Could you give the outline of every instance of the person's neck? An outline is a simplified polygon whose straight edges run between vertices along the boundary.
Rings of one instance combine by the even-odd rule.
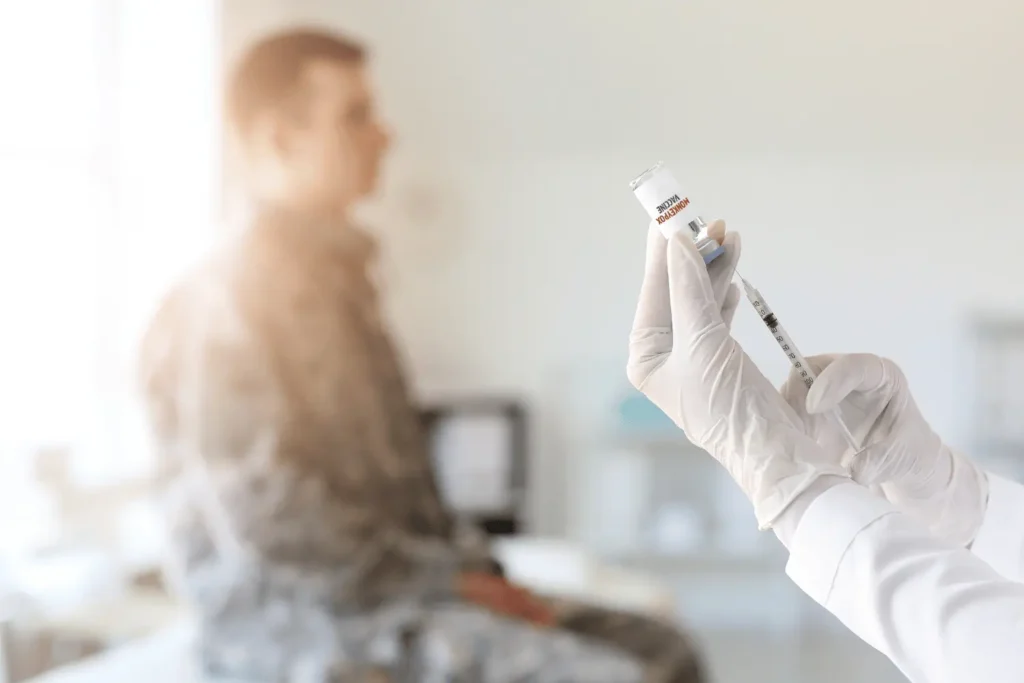
[[[323,204],[293,201],[270,201],[265,198],[253,204],[259,221],[281,227],[296,240],[315,249],[333,252],[345,252],[349,258],[362,264],[373,262],[377,252],[376,240],[352,224],[347,210],[336,206],[329,208]]]
[[[288,198],[268,198],[256,203],[260,211],[267,211],[302,218],[323,225],[349,225],[349,206],[322,202],[305,201]]]

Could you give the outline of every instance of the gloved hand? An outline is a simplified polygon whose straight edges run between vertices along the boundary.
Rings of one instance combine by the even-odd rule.
[[[727,232],[726,222],[717,220],[708,225],[707,235],[724,247],[724,253],[706,266],[715,298],[726,326],[730,327],[736,311],[740,297],[740,290],[733,280],[741,252],[741,242],[739,233]],[[650,300],[649,305],[657,307],[668,315],[669,307],[667,279],[668,275],[665,266],[667,242],[657,228],[657,223],[652,221],[649,225],[647,246],[646,277],[658,279],[658,286],[652,288],[652,292],[656,290],[661,298]]]
[[[655,228],[648,235],[648,259],[631,337],[627,375],[633,384],[682,428],[692,442],[708,451],[727,470],[753,504],[760,528],[767,529],[794,499],[822,474],[844,474],[836,456],[828,453],[803,432],[801,420],[730,335],[722,312],[728,302],[729,278],[717,269],[729,270],[729,260],[716,268],[717,260],[707,268],[688,235],[676,235],[668,244]]]
[[[793,372],[780,392],[804,420],[806,430],[830,453],[842,452],[846,444],[829,410],[837,407],[847,426],[864,449],[853,454],[849,464],[854,480],[881,492],[890,502],[925,523],[934,534],[964,547],[973,540],[982,521],[987,504],[987,479],[982,471],[968,459],[949,448],[923,418],[911,394],[904,373],[891,361],[869,354],[808,357],[808,361],[820,374],[809,391]]]

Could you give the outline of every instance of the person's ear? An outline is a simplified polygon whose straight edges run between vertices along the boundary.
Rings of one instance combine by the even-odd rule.
[[[278,113],[269,111],[262,114],[252,123],[250,137],[252,147],[260,151],[261,156],[284,160],[293,155],[295,146],[294,133],[294,123]]]
[[[294,149],[294,130],[293,123],[285,117],[279,116],[268,116],[266,147],[276,158],[287,159],[292,156]]]
[[[264,113],[258,116],[252,121],[246,136],[245,146],[255,158],[260,159],[276,158],[280,156],[282,152],[287,146],[287,142],[284,137],[273,117]]]

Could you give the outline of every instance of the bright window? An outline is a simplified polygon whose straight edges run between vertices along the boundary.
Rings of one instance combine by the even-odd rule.
[[[0,320],[0,500],[14,500],[25,485],[33,452],[42,447],[67,447],[80,482],[87,483],[145,475],[151,463],[133,385],[134,353],[139,336],[160,295],[177,273],[212,244],[220,181],[218,109],[219,33],[214,0],[36,0],[0,4]]]

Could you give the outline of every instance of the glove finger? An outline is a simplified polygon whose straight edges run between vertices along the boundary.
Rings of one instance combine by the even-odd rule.
[[[671,325],[671,313],[667,267],[667,242],[653,221],[649,226],[644,274],[633,324],[633,332],[643,331],[653,328],[669,329]]]
[[[669,293],[672,331],[675,344],[689,344],[717,327],[725,328],[720,309],[705,263],[688,234],[677,233],[669,240],[667,252]]]
[[[714,234],[725,235],[719,243],[724,247],[724,253],[720,255],[706,267],[715,293],[716,300],[722,305],[732,283],[741,252],[741,241],[739,233],[725,233],[725,222],[720,220],[714,222],[709,230],[710,234],[714,228]]]
[[[806,408],[809,413],[822,413],[835,407],[853,392],[874,392],[886,387],[889,375],[886,371],[882,358],[869,354],[850,354],[838,357],[822,371],[807,394]]]
[[[874,449],[868,448],[854,455],[849,464],[851,475],[854,481],[864,486],[876,488],[888,479],[883,467],[878,463],[877,456],[873,455]]]
[[[667,242],[654,222],[649,225],[645,269],[632,329],[629,340],[629,352],[626,370],[627,377],[633,386],[638,388],[644,385],[653,369],[661,363],[661,359],[672,350],[671,310],[667,266]]]
[[[727,291],[721,307],[721,312],[722,318],[726,326],[730,328],[740,299],[740,291],[737,285],[731,284]]]
[[[720,245],[722,244],[727,232],[725,221],[717,218],[712,224],[707,227],[706,232],[707,236],[716,241]]]
[[[904,459],[893,457],[888,443],[883,442],[866,447],[855,455],[850,463],[850,470],[852,478],[859,484],[870,487],[879,486],[899,479],[909,473],[908,467],[910,463]]]
[[[791,368],[789,375],[779,391],[790,405],[800,413],[807,412],[807,397],[809,390],[796,368]],[[834,361],[837,356],[830,354],[822,354],[820,355],[806,357],[807,363],[817,376]]]

